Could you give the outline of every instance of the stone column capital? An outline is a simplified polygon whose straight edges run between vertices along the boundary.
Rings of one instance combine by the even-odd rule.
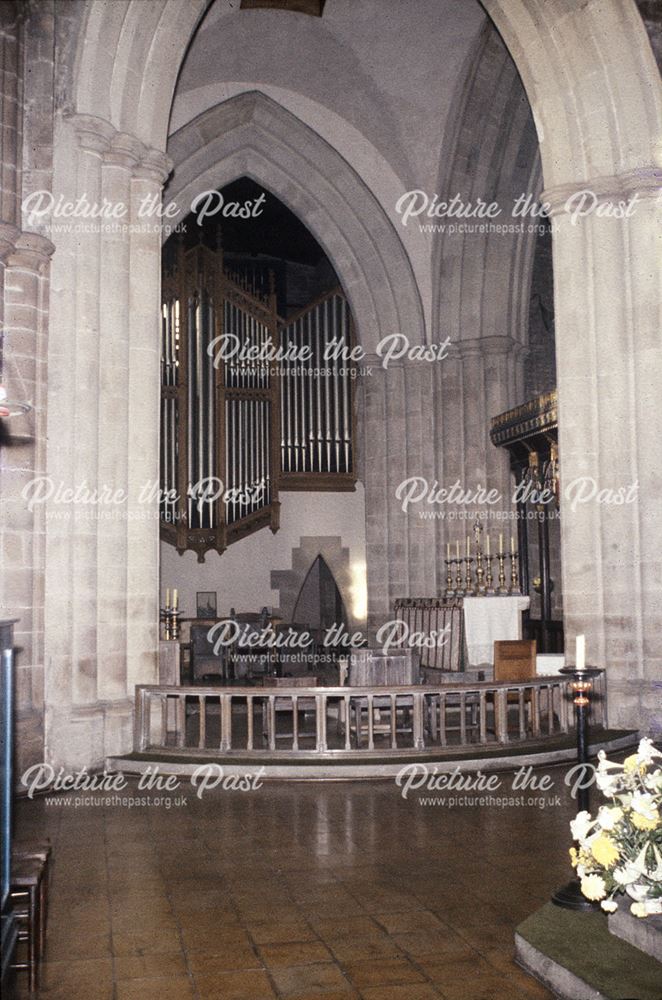
[[[104,164],[119,166],[132,171],[141,160],[144,153],[144,145],[134,136],[128,133],[116,133],[111,139],[109,147],[103,154],[103,160]]]
[[[151,148],[144,151],[139,164],[134,173],[135,177],[150,180],[162,186],[172,171],[174,165],[173,161],[165,152]]]
[[[637,200],[654,200],[658,198],[662,182],[662,168],[654,165],[646,165],[617,175],[598,177],[553,187],[542,192],[540,202],[549,205],[549,215],[553,217],[572,211],[573,207],[577,207],[582,193],[586,194],[586,211],[593,205],[593,212],[597,211],[598,206],[613,202],[629,201],[636,196]]]
[[[40,234],[28,232],[20,232],[16,239],[13,250],[7,255],[5,263],[9,267],[18,267],[39,274],[43,273],[50,260],[55,248],[52,242]]]
[[[89,150],[100,153],[104,153],[109,149],[111,141],[118,132],[108,121],[97,116],[82,114],[72,114],[65,118],[74,127],[80,147]]]
[[[495,334],[476,338],[465,338],[452,342],[449,347],[449,357],[463,361],[469,358],[503,356],[518,352],[523,349],[523,345],[511,336]]]
[[[515,351],[523,345],[511,336],[495,334],[482,337],[479,341],[482,351],[486,355],[505,355]]]

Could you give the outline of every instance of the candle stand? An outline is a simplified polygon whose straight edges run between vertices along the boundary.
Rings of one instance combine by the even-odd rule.
[[[575,709],[577,748],[577,761],[579,765],[586,766],[588,759],[587,722],[590,704],[590,695],[593,679],[603,672],[601,668],[587,667],[580,669],[574,666],[567,666],[560,669],[559,673],[569,678]],[[589,911],[596,909],[596,905],[582,894],[579,880],[575,878],[552,895],[552,902],[558,906],[572,910]],[[590,798],[588,785],[582,781],[577,798],[578,807],[577,812],[590,811],[589,804]]]

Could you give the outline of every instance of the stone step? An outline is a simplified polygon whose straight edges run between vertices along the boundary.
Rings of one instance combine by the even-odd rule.
[[[619,910],[609,915],[608,922],[609,931],[651,957],[662,963],[662,915],[658,915],[641,918],[634,916],[630,911],[630,900],[624,897],[619,903]]]
[[[518,963],[562,1000],[661,1000],[662,967],[658,961],[609,932],[606,914],[600,912],[578,912],[556,906],[550,902],[524,921],[517,929],[515,937],[515,956]]]

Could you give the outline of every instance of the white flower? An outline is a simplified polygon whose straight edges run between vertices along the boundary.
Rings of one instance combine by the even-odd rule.
[[[661,769],[642,776],[642,782],[647,789],[652,793],[662,793],[662,769]]]
[[[613,807],[601,806],[597,815],[597,820],[602,829],[606,831],[614,830],[615,825],[623,818],[623,810],[619,807]]]
[[[570,827],[573,839],[580,842],[585,840],[590,830],[595,824],[595,820],[591,820],[591,814],[587,811],[582,811],[577,814],[575,819],[570,822]]]
[[[652,899],[633,903],[630,908],[631,912],[638,917],[644,917],[648,915],[658,914],[662,914],[662,899]]]
[[[649,870],[649,877],[654,881],[662,881],[662,858],[656,845],[653,845],[653,849],[656,865],[654,869]]]
[[[590,874],[581,879],[581,893],[590,900],[595,901],[602,899],[606,894],[606,885],[604,879],[598,875],[594,874]]]
[[[619,885],[626,886],[637,881],[641,874],[638,868],[629,863],[624,866],[614,869],[613,874],[614,879]]]
[[[649,887],[638,883],[636,884],[627,885],[626,890],[627,894],[633,899],[638,902],[642,902],[647,896],[649,892]]]
[[[614,797],[618,789],[618,776],[602,773],[598,770],[595,777],[596,785],[605,797]]]
[[[613,899],[606,899],[601,902],[601,907],[604,911],[609,912],[614,912],[618,909],[617,904]]]
[[[600,750],[598,755],[599,761],[597,769],[599,774],[601,774],[610,769],[614,769],[621,770],[622,765],[609,761],[606,757],[604,750]]]
[[[662,758],[662,753],[656,749],[651,738],[645,737],[640,741],[637,753],[639,763],[644,764],[650,764],[655,757]]]
[[[652,795],[648,793],[635,792],[632,797],[631,804],[632,810],[649,820],[654,820],[658,818],[658,812]]]

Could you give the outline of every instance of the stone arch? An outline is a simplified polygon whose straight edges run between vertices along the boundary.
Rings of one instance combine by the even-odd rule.
[[[529,293],[536,236],[523,222],[524,232],[440,233],[433,248],[433,340],[450,337],[454,347],[453,357],[443,370],[441,392],[460,400],[460,416],[450,427],[442,425],[443,442],[442,473],[444,481],[489,482],[506,498],[511,490],[507,454],[493,447],[488,436],[490,419],[522,401],[523,365],[526,351]],[[516,66],[493,24],[488,21],[480,35],[457,87],[444,141],[437,190],[442,201],[459,194],[464,203],[495,202],[502,208],[496,224],[512,224],[511,210],[516,198],[530,191],[535,199],[542,186],[536,129]],[[468,220],[478,226],[490,219]]]
[[[502,205],[502,214],[494,221],[508,223],[513,202],[520,194],[530,192],[534,198],[540,194],[542,182],[537,136],[531,111],[518,72],[506,47],[492,24],[486,24],[473,52],[467,71],[459,84],[447,131],[447,143],[453,153],[442,158],[437,190],[443,200],[459,192],[465,201],[474,202],[478,198]],[[490,233],[442,234],[433,251],[435,282],[433,312],[436,323],[455,341],[505,334],[524,347],[527,341],[526,321],[531,267],[536,233],[525,232],[510,234]]]
[[[480,0],[504,40],[519,71],[536,121],[546,188],[658,166],[662,99],[654,57],[634,0],[610,0],[577,4],[560,0]],[[195,29],[211,0],[154,0],[147,6],[139,0],[116,0],[111,4],[87,0],[82,7],[82,17],[71,25],[78,32],[67,96],[74,112],[102,117],[117,129],[134,135],[147,145],[163,149],[177,74]],[[627,123],[627,136],[622,134],[622,123]]]
[[[245,174],[264,186],[284,202],[311,231],[326,252],[340,278],[351,305],[361,343],[371,353],[384,335],[406,330],[413,344],[424,342],[425,334],[422,304],[411,265],[393,224],[369,189],[344,158],[307,125],[260,92],[248,92],[235,96],[200,115],[169,138],[168,153],[174,164],[174,171],[165,193],[165,199],[175,201],[185,215],[194,197],[204,190],[218,188]]]
[[[560,0],[480,0],[502,37],[522,78],[536,124],[545,186],[549,192],[560,186],[624,175],[616,188],[627,189],[628,183],[641,181],[641,170],[660,165],[660,134],[662,127],[662,96],[655,59],[635,0],[573,3]]]
[[[116,0],[100,3],[95,0],[87,0],[83,5],[76,47],[71,62],[74,68],[67,83],[68,99],[73,112],[103,118],[118,131],[132,134],[147,146],[164,151],[174,90],[181,63],[194,31],[213,0],[151,0],[150,4],[137,0]]]
[[[611,486],[638,480],[638,504],[577,510],[563,525],[563,557],[567,636],[585,630],[593,661],[608,664],[617,724],[646,725],[656,706],[653,682],[662,669],[662,653],[654,643],[662,628],[661,576],[662,524],[657,514],[662,464],[662,436],[654,419],[662,357],[660,338],[657,196],[661,175],[662,98],[657,67],[634,0],[483,0],[521,75],[536,124],[547,198],[555,215],[554,251],[558,385],[561,416],[561,473],[565,481],[586,474]],[[103,234],[59,239],[52,268],[52,313],[49,331],[49,409],[57,423],[48,443],[48,469],[57,481],[98,480],[111,467],[121,470],[121,486],[157,479],[157,434],[159,238],[137,232],[121,243]],[[158,629],[158,527],[149,530],[137,522],[75,536],[71,529],[49,525],[45,545],[45,613],[48,759],[58,763],[93,765],[126,746],[134,684],[154,680]],[[177,73],[208,0],[89,0],[66,10],[75,55],[61,114],[56,121],[58,145],[53,184],[55,196],[106,195],[137,206],[143,196],[157,196],[169,171],[164,151]],[[591,217],[574,227],[562,211],[567,195],[589,185],[600,200],[638,194],[643,204],[628,224]],[[461,348],[471,356],[492,340],[494,382],[503,368],[503,342],[498,329],[493,337],[470,338]],[[402,413],[388,409],[389,399],[373,390],[375,425],[382,428],[385,413],[405,424]],[[393,580],[393,592],[402,593],[402,557]],[[442,397],[455,407],[453,376]],[[466,391],[479,393],[485,384],[481,373]],[[430,398],[427,374],[418,399]],[[71,401],[64,420],[61,398]],[[417,398],[403,391],[413,410]],[[396,373],[404,384],[410,373]]]

